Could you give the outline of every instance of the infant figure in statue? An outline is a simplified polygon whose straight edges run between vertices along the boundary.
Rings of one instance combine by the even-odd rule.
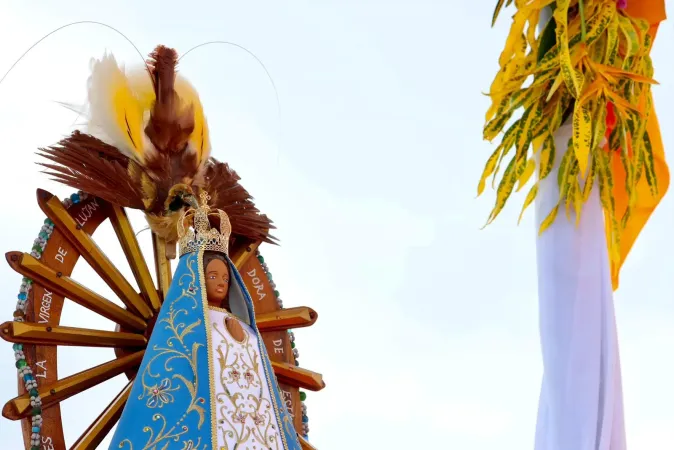
[[[263,341],[257,328],[251,298],[238,271],[227,255],[231,229],[227,215],[221,210],[211,211],[207,204],[208,198],[204,192],[200,207],[186,211],[179,224],[180,259],[170,288],[160,311],[145,354],[111,444],[111,449],[144,450],[236,450],[254,449],[297,450],[301,449],[290,415],[281,399],[277,382]],[[211,219],[219,223],[219,229],[211,227]]]

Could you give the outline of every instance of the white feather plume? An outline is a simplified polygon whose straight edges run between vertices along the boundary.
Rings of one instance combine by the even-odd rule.
[[[143,123],[144,109],[149,109],[150,105],[143,103],[138,96],[143,93],[144,86],[134,75],[134,83],[131,83],[124,70],[123,66],[118,65],[113,55],[106,52],[101,60],[91,59],[91,74],[88,81],[88,132],[107,143],[117,148],[121,152],[129,157],[137,160],[141,159],[147,142],[144,138]],[[146,71],[145,76],[151,92],[152,86]]]

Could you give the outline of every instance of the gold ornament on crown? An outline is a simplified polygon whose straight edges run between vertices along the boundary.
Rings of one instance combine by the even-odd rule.
[[[179,253],[180,257],[187,253],[198,252],[200,249],[220,252],[228,254],[229,243],[231,232],[231,225],[228,217],[226,213],[219,209],[212,210],[207,204],[211,197],[203,190],[200,195],[201,203],[197,208],[189,208],[182,215],[178,225],[179,249]],[[215,228],[211,227],[210,217],[219,217],[220,227],[219,231]]]

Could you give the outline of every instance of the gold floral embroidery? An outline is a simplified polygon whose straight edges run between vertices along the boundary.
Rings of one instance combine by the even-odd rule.
[[[291,421],[288,416],[287,409],[285,409],[284,420],[281,420],[281,414],[274,392],[278,390],[278,381],[273,373],[265,344],[260,337],[258,345],[263,362],[263,368],[269,389],[273,407],[277,422],[283,426],[285,433],[280,433],[283,449],[290,448],[285,436],[293,440],[298,449],[300,445],[297,436]],[[252,317],[256,317],[255,306],[249,292],[238,272],[235,272],[235,279],[240,285],[244,295],[251,310]],[[254,320],[251,325],[256,335],[261,336],[260,332]],[[287,408],[282,403],[281,408]]]
[[[224,313],[218,321],[212,324],[213,336],[219,335],[221,341],[215,344],[218,364],[214,375],[222,390],[215,396],[218,404],[218,431],[223,438],[225,450],[230,450],[229,444],[235,442],[233,449],[251,443],[255,448],[262,446],[267,449],[282,449],[283,445],[279,435],[279,431],[270,391],[266,396],[264,390],[264,369],[261,365],[261,356],[255,343],[251,338],[250,331],[244,324],[245,337],[242,343],[237,341],[228,333],[225,321],[229,314]],[[211,308],[217,311],[223,310]]]
[[[160,408],[175,401],[171,393],[183,386],[189,397],[184,414],[169,429],[165,416],[159,413],[152,415],[152,421],[161,423],[158,431],[154,426],[145,425],[142,431],[150,434],[142,450],[168,448],[170,441],[179,442],[182,436],[190,431],[183,422],[190,413],[196,413],[199,419],[197,429],[201,428],[205,420],[204,399],[198,395],[200,379],[197,364],[199,351],[205,346],[201,343],[195,342],[189,348],[184,339],[203,323],[202,319],[191,316],[188,311],[198,309],[197,289],[194,284],[196,277],[194,266],[197,261],[192,257],[186,264],[188,273],[182,275],[177,281],[180,286],[185,286],[179,296],[171,301],[167,317],[159,321],[155,326],[169,332],[169,337],[162,343],[152,345],[153,354],[136,381],[142,383],[143,391],[137,399],[142,400],[147,397],[146,405],[150,408]],[[166,377],[160,379],[160,374],[172,371],[172,363],[176,360],[185,361],[190,369],[192,377],[177,373],[170,374],[173,382],[178,381],[182,386],[172,387],[172,381]],[[201,438],[195,442],[191,439],[183,442],[183,450],[204,450],[208,447],[201,447]],[[134,450],[134,443],[127,439],[123,439],[118,447],[123,448],[128,445],[129,450]],[[157,372],[152,372],[156,362]],[[189,322],[184,318],[190,318]]]

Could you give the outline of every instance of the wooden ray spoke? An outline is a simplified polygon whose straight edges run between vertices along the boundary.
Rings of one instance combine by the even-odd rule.
[[[298,435],[298,437],[302,450],[317,450],[316,448],[311,445],[308,441],[301,436]]]
[[[162,302],[170,286],[172,279],[172,275],[170,262],[166,256],[166,241],[153,233],[153,245],[155,264],[155,268],[160,292],[162,293]]]
[[[326,386],[321,374],[297,367],[288,363],[272,361],[272,366],[275,374],[280,382],[284,382],[290,385],[314,391],[320,391]]]
[[[8,342],[43,345],[60,345],[94,347],[138,347],[142,348],[148,344],[144,335],[129,333],[59,326],[52,326],[45,324],[38,324],[22,322],[5,322],[0,327],[0,337]]]
[[[260,331],[277,331],[311,326],[316,322],[318,315],[313,309],[306,307],[295,307],[261,314],[256,317],[257,325]]]
[[[35,258],[28,254],[17,252],[10,252],[5,255],[9,265],[17,272],[35,281],[46,289],[51,290],[115,322],[135,330],[144,331],[147,326],[145,321],[128,311],[78,283],[69,277],[51,269]]]
[[[145,350],[108,362],[87,370],[83,371],[59,381],[38,387],[39,394],[42,400],[42,409],[46,409],[88,389],[112,378],[127,370],[140,365]],[[27,393],[7,402],[3,408],[2,413],[5,418],[12,420],[19,420],[29,416],[32,411],[29,394]]]
[[[113,227],[122,247],[142,294],[151,308],[156,312],[160,309],[161,303],[153,282],[150,272],[145,261],[136,237],[125,210],[121,207],[116,205],[111,205],[111,213],[109,217]]]
[[[97,448],[98,446],[107,435],[119,419],[129,396],[133,382],[132,379],[119,394],[114,399],[73,445],[69,450],[87,450]]]
[[[51,219],[62,234],[78,251],[92,267],[128,307],[141,315],[145,320],[153,316],[152,310],[96,244],[89,234],[84,231],[70,215],[57,197],[46,191],[38,188],[37,195],[39,204],[44,213]]]
[[[256,250],[259,246],[261,242],[257,241],[251,242],[247,243],[238,244],[233,247],[230,253],[230,259],[237,269],[241,269],[251,256],[254,255]]]

